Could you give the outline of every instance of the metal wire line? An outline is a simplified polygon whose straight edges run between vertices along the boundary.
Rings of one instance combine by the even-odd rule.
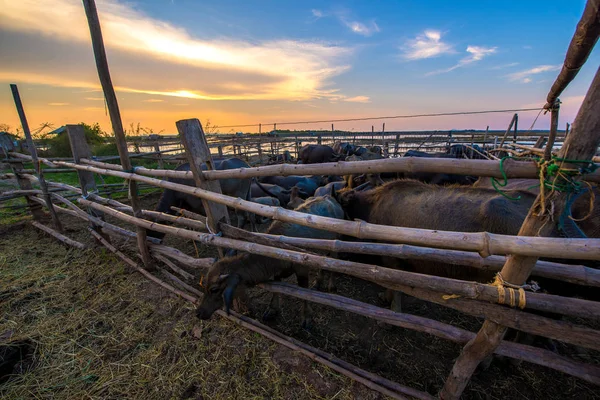
[[[352,118],[341,119],[321,120],[285,122],[281,122],[258,124],[232,125],[226,126],[215,126],[220,129],[227,128],[258,127],[262,125],[266,126],[273,125],[296,125],[301,124],[324,123],[344,122],[363,121],[371,120],[390,119],[415,118],[422,117],[454,116],[457,115],[469,115],[493,113],[521,112],[532,111],[539,111],[540,107],[535,108],[510,109],[498,110],[488,110],[476,111],[456,112],[421,114],[387,116],[372,117]]]

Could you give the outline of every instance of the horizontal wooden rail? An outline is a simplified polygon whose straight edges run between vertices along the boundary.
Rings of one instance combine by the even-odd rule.
[[[239,250],[301,264],[314,268],[318,268],[350,275],[376,283],[388,288],[396,289],[395,282],[448,294],[453,294],[468,298],[494,302],[498,302],[498,291],[496,287],[475,282],[470,282],[391,269],[373,265],[335,259],[232,239],[222,237],[159,224],[131,216],[94,202],[80,198],[78,202],[84,205],[104,212],[109,215],[137,226],[188,239],[196,240],[209,245]],[[527,293],[526,307],[532,309],[587,318],[600,318],[600,303],[586,300],[536,293]]]
[[[68,163],[69,166],[79,169],[146,183],[167,189],[172,189],[204,199],[273,219],[330,231],[366,239],[371,239],[430,247],[452,249],[477,252],[483,256],[494,254],[515,254],[539,257],[600,260],[600,239],[571,239],[499,235],[485,232],[477,233],[465,233],[387,226],[372,224],[361,221],[349,221],[312,215],[276,207],[268,206],[219,194],[199,188],[183,185],[130,173],[102,169],[90,166]]]
[[[504,177],[500,168],[500,161],[492,160],[479,160],[434,158],[405,157],[355,162],[347,162],[343,161],[332,163],[310,164],[283,164],[226,170],[202,171],[204,178],[208,180],[235,178],[241,179],[245,178],[271,176],[308,175],[344,175],[368,173],[411,173],[415,172],[432,173],[448,173],[462,175],[470,175],[500,178]],[[508,178],[527,178],[534,179],[538,178],[538,167],[534,161],[520,161],[509,159],[503,162],[504,171]],[[188,171],[158,170],[136,167],[135,171],[140,175],[167,178],[193,179],[192,173]],[[121,170],[120,166],[100,162],[92,160],[82,159],[82,163],[108,169]],[[600,182],[600,169],[585,176],[585,180],[592,182]]]
[[[377,255],[405,259],[416,259],[472,267],[484,270],[495,271],[500,271],[506,261],[506,256],[491,256],[484,258],[476,253],[453,250],[445,250],[417,246],[364,242],[350,242],[346,241],[303,238],[257,233],[252,234],[269,238],[281,243],[338,253],[342,252]],[[580,265],[564,264],[538,260],[531,275],[561,280],[582,285],[595,286],[600,286],[600,270]]]

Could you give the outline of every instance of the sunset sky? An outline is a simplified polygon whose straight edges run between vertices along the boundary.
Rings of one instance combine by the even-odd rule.
[[[566,50],[585,5],[585,0],[505,1],[354,1],[338,2],[292,1],[97,0],[113,81],[117,90],[124,125],[133,123],[166,133],[176,133],[175,120],[194,117],[220,125],[248,124],[459,111],[541,107],[563,61]],[[57,127],[69,123],[100,123],[105,130],[111,131],[94,62],[84,9],[80,0],[0,0],[0,122],[15,128],[19,125],[8,84],[17,82],[31,127],[48,121]],[[504,129],[510,121],[511,114],[483,115],[336,123],[336,129],[359,130],[381,129],[381,123],[386,121],[386,130],[435,129]],[[562,96],[561,127],[572,121],[599,64],[600,54],[597,48],[573,83]],[[277,127],[284,129],[331,129],[329,123]],[[527,129],[538,112],[520,113],[520,129]],[[535,128],[548,128],[549,115],[542,115]],[[257,131],[257,127],[236,130]]]

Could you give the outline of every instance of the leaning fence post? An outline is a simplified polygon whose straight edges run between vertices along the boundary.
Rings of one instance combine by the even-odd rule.
[[[110,117],[123,170],[127,172],[134,173],[129,156],[127,143],[123,127],[116,95],[112,84],[98,15],[96,5],[94,0],[82,0],[88,21],[96,64],[100,80]],[[137,226],[137,238],[138,246],[142,260],[145,266],[149,268],[152,266],[150,254],[146,242],[147,234],[145,229]],[[134,214],[137,218],[143,218],[141,211],[141,204],[139,199],[137,185],[136,181],[129,180],[129,193]]]
[[[512,118],[510,123],[500,143],[499,147],[502,148],[509,132],[511,131],[514,124],[518,117],[519,116],[515,113]]]
[[[32,183],[21,175],[24,169],[23,162],[19,161],[14,161],[10,160],[10,167],[17,181],[18,186],[22,190],[32,190]],[[9,156],[9,152],[16,150],[12,139],[3,133],[0,133],[0,151],[8,160]],[[40,204],[30,199],[30,196],[25,196],[28,208],[32,215],[35,221],[40,221],[44,215]]]
[[[492,354],[500,343],[506,331],[506,327],[486,319],[477,335],[463,349],[441,391],[440,397],[446,400],[456,399],[460,397],[477,366],[486,357]],[[597,111],[600,106],[600,68],[599,68],[575,119],[573,132],[563,144],[558,156],[563,159],[580,160],[591,160],[600,144],[600,115]],[[570,189],[563,192],[553,191],[546,195],[544,199],[540,196],[536,199],[520,229],[519,236],[547,236],[553,229],[563,212],[571,193]],[[501,278],[510,285],[522,286],[530,274],[538,258],[528,256],[510,255],[500,273]],[[574,166],[589,167],[589,163],[575,163]],[[565,180],[557,178],[560,185],[569,183]],[[543,201],[546,212],[542,214]],[[516,295],[521,300],[521,295],[517,291]]]
[[[55,210],[48,190],[48,187],[44,178],[41,166],[38,160],[36,147],[34,143],[32,137],[18,90],[16,83],[10,85],[14,100],[29,149],[33,164],[44,199],[55,227],[59,232],[63,232],[63,228]]]
[[[206,164],[208,170],[214,170],[214,163],[201,125],[199,119],[189,119],[177,121],[176,125],[186,152],[186,156],[188,160],[197,187],[217,193],[221,194],[221,186],[219,180],[205,180],[202,174],[202,163]],[[219,222],[224,221],[229,225],[230,223],[229,215],[226,206],[218,203],[212,202],[202,199],[202,203],[204,207],[207,217],[208,228],[215,233],[219,231],[218,226]],[[221,257],[223,256],[222,249],[218,248]]]
[[[91,159],[92,155],[90,148],[85,138],[85,131],[83,125],[66,125],[66,133],[68,136],[74,161],[74,163],[79,164],[82,158]],[[82,193],[82,197],[87,198],[88,194],[96,192],[97,188],[93,172],[76,169]],[[95,217],[103,218],[103,212],[91,208],[87,211]],[[101,228],[92,222],[90,222],[90,226],[97,232],[102,233]]]
[[[155,134],[149,136],[149,138],[155,139],[154,140],[154,149],[157,154],[158,165],[160,169],[164,169],[164,163],[162,155],[160,152],[159,135]]]

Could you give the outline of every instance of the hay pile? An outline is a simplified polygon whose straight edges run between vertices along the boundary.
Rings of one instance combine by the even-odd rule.
[[[28,339],[32,350],[13,370],[16,374],[0,386],[0,398],[96,398],[193,399],[258,398],[379,398],[376,394],[287,349],[242,328],[218,318],[202,323],[195,318],[191,305],[172,296],[137,274],[131,273],[109,253],[97,250],[77,251],[69,250],[36,232],[27,225],[0,226],[0,346]]]

